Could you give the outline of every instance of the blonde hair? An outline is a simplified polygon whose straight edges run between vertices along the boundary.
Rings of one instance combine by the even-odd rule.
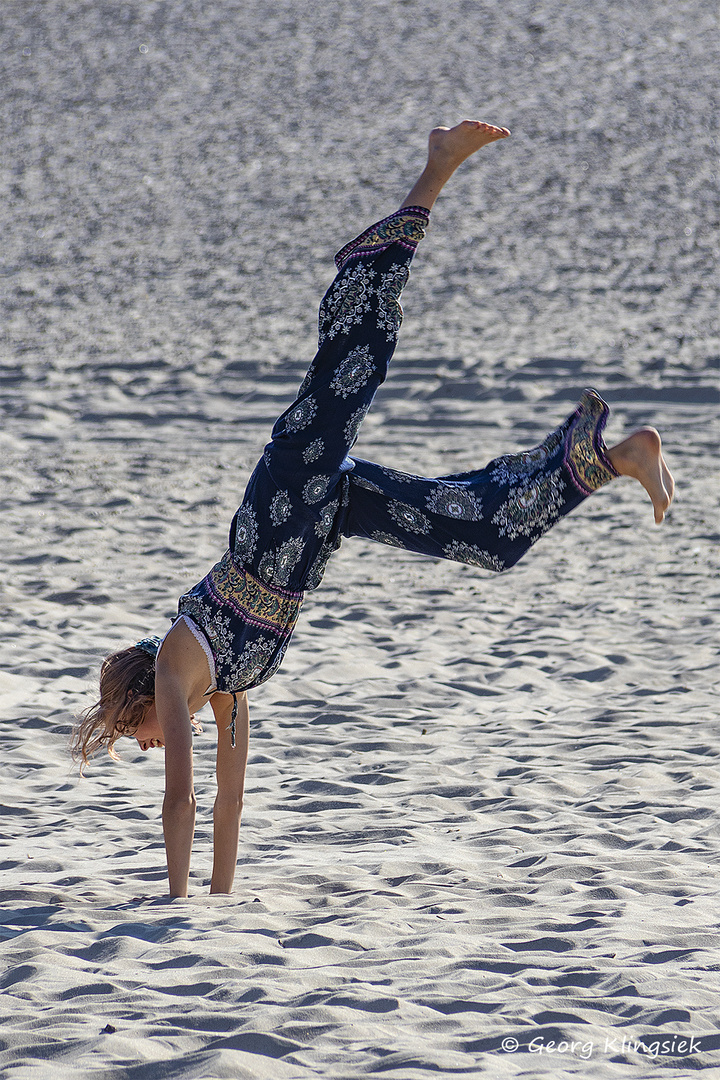
[[[100,673],[100,698],[94,705],[78,716],[71,743],[71,752],[74,760],[80,760],[81,772],[92,756],[105,745],[111,758],[119,760],[113,744],[124,735],[132,736],[142,722],[147,708],[154,700],[154,657],[136,645],[109,655],[103,662]]]

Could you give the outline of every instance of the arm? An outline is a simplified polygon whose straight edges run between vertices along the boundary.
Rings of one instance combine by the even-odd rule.
[[[243,802],[244,783],[248,752],[249,718],[247,696],[245,692],[237,694],[236,745],[232,748],[230,730],[233,701],[231,696],[216,694],[210,700],[217,723],[218,739],[216,772],[218,791],[214,806],[214,849],[213,870],[210,889],[211,893],[230,893],[232,889],[237,859],[240,820]]]
[[[189,868],[195,821],[195,799],[193,782],[192,732],[187,696],[182,690],[170,667],[164,664],[161,657],[156,674],[156,708],[165,743],[165,792],[162,813],[170,897],[186,897],[188,893]]]

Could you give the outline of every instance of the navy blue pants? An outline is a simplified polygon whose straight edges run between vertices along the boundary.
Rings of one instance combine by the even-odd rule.
[[[304,592],[320,584],[328,559],[345,536],[359,536],[434,557],[448,558],[501,572],[515,563],[544,532],[597,488],[617,475],[603,450],[602,433],[609,408],[594,391],[585,391],[576,410],[536,448],[494,459],[482,470],[435,478],[412,476],[349,456],[361,424],[388,369],[402,319],[400,298],[415,250],[424,233],[429,214],[423,208],[406,208],[370,227],[335,256],[339,272],[320,306],[319,349],[294,402],[278,419],[231,526],[229,550],[207,575],[179,599],[178,612],[188,616],[207,638],[214,657],[217,689],[232,694],[265,682],[280,666],[298,616]]]
[[[246,569],[266,584],[298,592],[318,586],[328,559],[344,537],[359,536],[431,556],[452,559],[497,571],[513,566],[541,535],[598,487],[617,475],[606,455],[601,436],[609,408],[594,391],[586,391],[574,413],[534,449],[497,458],[481,470],[435,478],[412,476],[349,456],[361,423],[387,373],[402,320],[400,295],[408,279],[411,262],[430,215],[423,208],[405,208],[372,226],[337,254],[338,275],[320,304],[319,349],[292,405],[278,419],[231,527],[230,548]]]

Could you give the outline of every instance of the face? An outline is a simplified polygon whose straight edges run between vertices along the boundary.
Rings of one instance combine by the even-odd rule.
[[[157,717],[156,707],[154,703],[148,707],[142,722],[131,737],[136,738],[140,747],[144,751],[153,748],[165,748],[164,736]],[[190,719],[194,729],[198,733],[202,733],[202,727],[195,719],[195,714],[191,714]]]
[[[157,718],[156,708],[154,702],[147,710],[142,722],[135,732],[133,737],[137,739],[139,745],[142,750],[146,751],[151,748],[164,748],[164,736]]]

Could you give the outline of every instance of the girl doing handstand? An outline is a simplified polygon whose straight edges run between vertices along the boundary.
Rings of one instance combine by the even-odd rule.
[[[294,402],[279,418],[231,525],[229,549],[202,581],[180,598],[177,617],[163,640],[151,637],[106,658],[101,669],[99,702],[81,716],[73,748],[83,762],[104,744],[111,751],[122,734],[136,738],[141,748],[164,747],[166,780],[162,816],[171,896],[186,896],[195,819],[192,742],[194,712],[209,700],[217,722],[217,796],[214,807],[214,858],[210,892],[230,893],[234,878],[248,745],[247,690],[267,680],[279,667],[300,610],[304,591],[318,587],[329,557],[344,537],[360,536],[413,551],[502,571],[514,565],[537,539],[592,492],[620,475],[637,478],[651,497],[656,522],[660,524],[673,496],[673,481],[662,456],[660,438],[653,428],[643,428],[608,451],[601,437],[609,408],[594,391],[585,391],[575,412],[536,448],[495,459],[482,470],[432,479],[410,476],[349,456],[361,423],[388,369],[403,315],[398,301],[409,276],[409,267],[439,192],[461,163],[485,145],[510,135],[506,129],[466,120],[453,128],[431,131],[427,165],[399,210],[366,230],[336,255],[338,274],[320,305],[319,349]]]

